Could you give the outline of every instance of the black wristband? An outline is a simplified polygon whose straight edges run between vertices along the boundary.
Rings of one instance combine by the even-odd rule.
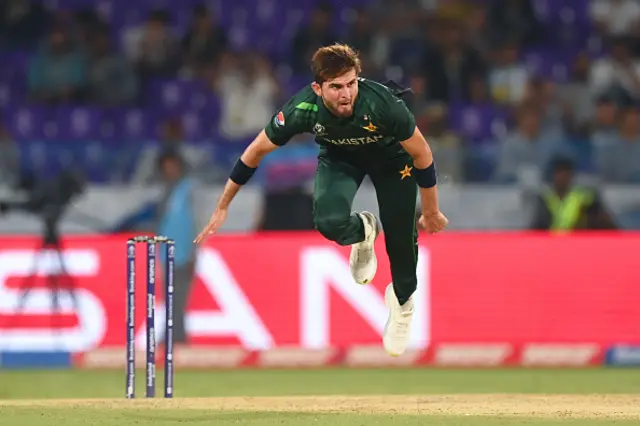
[[[415,173],[416,181],[419,186],[423,188],[430,188],[435,186],[437,182],[435,165],[434,161],[430,166],[424,169],[415,168]]]
[[[253,175],[257,169],[247,166],[239,157],[232,170],[229,178],[235,183],[239,185],[243,185],[247,183]]]

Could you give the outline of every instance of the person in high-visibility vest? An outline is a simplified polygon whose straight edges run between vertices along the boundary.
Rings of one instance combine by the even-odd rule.
[[[564,158],[556,158],[552,164],[552,180],[551,185],[543,189],[539,195],[537,200],[531,229],[538,230],[547,230],[559,232],[568,232],[576,230],[615,229],[616,227],[610,215],[606,209],[597,190],[574,184],[574,167],[572,161]]]

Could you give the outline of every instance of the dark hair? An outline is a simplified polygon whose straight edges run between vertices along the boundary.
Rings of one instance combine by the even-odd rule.
[[[574,168],[574,164],[573,160],[568,157],[564,156],[558,156],[553,158],[551,162],[551,167],[550,167],[553,172],[573,172]]]
[[[183,158],[177,150],[173,149],[164,149],[160,154],[158,158],[157,163],[158,168],[162,169],[165,163],[169,161],[174,161],[178,163],[181,169],[183,169],[185,164]]]
[[[361,62],[358,53],[349,46],[345,44],[336,44],[319,48],[313,55],[311,63],[311,69],[316,83],[321,84],[326,81],[340,76],[353,69],[358,76],[361,71]]]

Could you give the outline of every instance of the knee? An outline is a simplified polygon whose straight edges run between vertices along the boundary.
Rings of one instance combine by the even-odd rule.
[[[349,225],[349,216],[339,215],[316,215],[314,218],[315,227],[324,237],[332,241],[339,242],[347,229]]]

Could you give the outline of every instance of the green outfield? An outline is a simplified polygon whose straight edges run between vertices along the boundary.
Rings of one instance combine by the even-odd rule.
[[[158,375],[157,399],[144,399],[144,371],[138,371],[137,398],[133,401],[123,399],[125,379],[123,371],[0,371],[0,424],[25,426],[66,425],[109,425],[128,426],[202,424],[263,426],[312,425],[322,426],[371,425],[513,426],[518,425],[578,425],[582,426],[611,425],[640,425],[640,369],[606,369],[572,370],[565,369],[443,370],[426,369],[400,370],[327,369],[323,370],[254,370],[177,372],[175,379],[175,399],[162,399],[162,375]]]

